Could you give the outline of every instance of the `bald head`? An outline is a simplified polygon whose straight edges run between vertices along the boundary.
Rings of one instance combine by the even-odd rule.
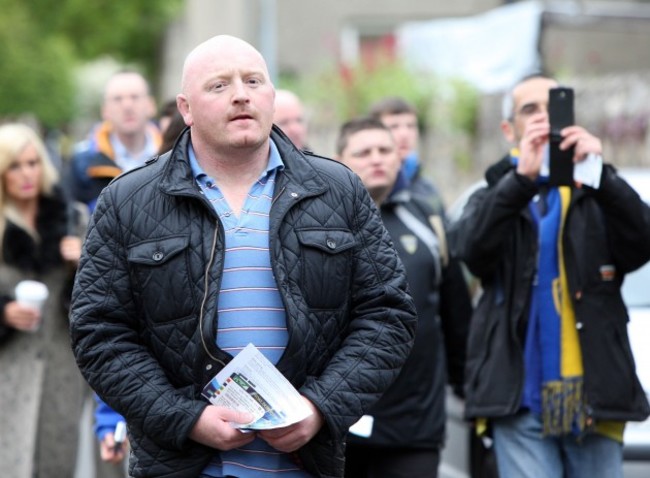
[[[301,102],[297,95],[290,91],[285,89],[277,89],[276,92],[276,99],[275,101],[276,107],[278,106],[282,107],[286,105],[290,105],[294,106],[296,105],[301,106]]]
[[[304,149],[307,135],[307,126],[303,106],[300,100],[293,92],[286,90],[277,90],[275,101],[274,123],[279,126],[294,144],[300,149]]]
[[[205,156],[234,157],[235,153],[246,155],[254,151],[268,152],[269,136],[272,124],[275,91],[269,77],[267,66],[261,54],[250,44],[236,37],[221,35],[205,41],[190,52],[184,63],[182,79],[182,93],[177,96],[177,105],[186,124],[192,128],[192,143],[195,149],[203,150]]]
[[[257,59],[268,80],[269,75],[266,63],[261,54],[249,43],[239,38],[228,35],[219,35],[209,39],[195,47],[187,56],[184,63],[182,77],[182,92],[187,95],[188,84],[194,71],[198,68],[203,69],[203,62],[216,58],[226,58],[239,55],[246,55],[253,59]]]

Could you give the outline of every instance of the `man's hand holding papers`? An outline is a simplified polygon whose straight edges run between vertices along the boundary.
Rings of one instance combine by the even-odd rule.
[[[306,405],[305,400],[282,374],[259,351],[253,344],[249,344],[204,387],[203,394],[212,404],[251,414],[253,418],[248,424],[232,423],[237,428],[244,428],[252,430],[259,430],[284,427],[298,422],[312,414],[312,407]]]

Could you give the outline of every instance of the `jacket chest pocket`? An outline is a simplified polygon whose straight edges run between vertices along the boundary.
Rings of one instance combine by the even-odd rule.
[[[189,235],[177,235],[160,238],[151,239],[132,245],[128,250],[128,259],[135,282],[133,289],[134,297],[140,302],[141,308],[145,313],[148,320],[156,322],[164,322],[184,318],[192,313],[194,303],[190,277],[188,259]]]
[[[301,287],[309,306],[316,309],[332,309],[340,307],[349,295],[351,282],[350,277],[352,265],[352,257],[353,249],[356,244],[353,234],[346,230],[318,229],[303,229],[296,231],[301,247]]]

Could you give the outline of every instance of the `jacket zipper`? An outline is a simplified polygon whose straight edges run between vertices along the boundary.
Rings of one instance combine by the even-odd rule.
[[[214,233],[212,243],[210,257],[209,261],[204,272],[204,295],[200,309],[199,322],[201,341],[204,350],[209,357],[223,366],[226,366],[225,362],[217,358],[211,354],[207,346],[203,332],[204,316],[205,306],[208,294],[209,272],[213,264],[216,252],[216,244],[219,230],[218,223]]]

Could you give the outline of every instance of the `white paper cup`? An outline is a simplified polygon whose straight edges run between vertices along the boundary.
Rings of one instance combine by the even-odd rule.
[[[15,289],[15,296],[17,301],[22,305],[35,308],[41,311],[45,301],[49,294],[47,286],[41,282],[30,280],[26,280],[18,283]]]
[[[47,286],[40,281],[26,280],[20,282],[16,285],[15,292],[16,301],[21,305],[39,310],[40,313],[49,294]],[[40,321],[32,330],[33,331],[37,331],[40,327]]]

